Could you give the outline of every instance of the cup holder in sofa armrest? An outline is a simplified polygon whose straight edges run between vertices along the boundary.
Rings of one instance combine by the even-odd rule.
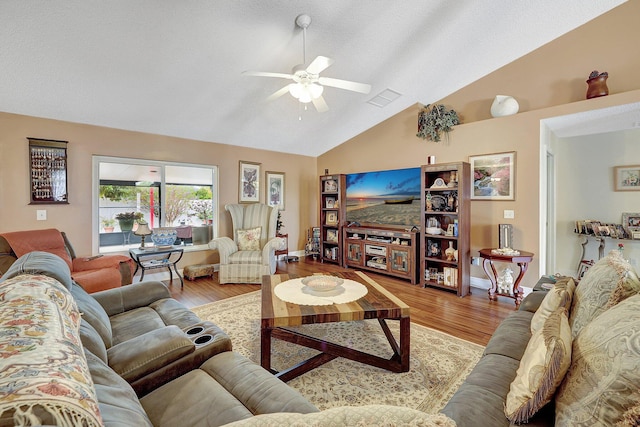
[[[195,325],[197,326],[190,327],[190,328],[186,330],[186,334],[191,337],[192,336],[196,336],[204,332],[205,328],[204,326],[200,325]]]
[[[199,336],[194,339],[194,344],[198,347],[205,345],[213,340],[213,336],[209,334],[204,334]]]

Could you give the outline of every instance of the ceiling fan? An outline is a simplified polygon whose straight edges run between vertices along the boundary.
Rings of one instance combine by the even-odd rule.
[[[333,64],[334,60],[324,56],[317,56],[309,65],[305,67],[306,61],[306,30],[311,22],[311,16],[304,14],[297,16],[295,21],[296,25],[303,30],[303,63],[293,67],[291,74],[269,72],[251,71],[246,71],[242,73],[248,76],[271,77],[290,79],[295,82],[288,84],[268,97],[267,100],[273,100],[287,93],[288,92],[302,103],[312,102],[318,112],[324,112],[328,110],[328,106],[322,95],[324,90],[324,86],[328,86],[351,91],[367,94],[371,91],[371,86],[367,84],[326,77],[320,77],[320,73]]]

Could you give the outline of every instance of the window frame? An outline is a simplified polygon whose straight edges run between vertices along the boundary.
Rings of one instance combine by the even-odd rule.
[[[219,196],[219,170],[217,165],[209,165],[192,163],[176,162],[131,158],[94,155],[92,158],[92,195],[91,201],[92,211],[91,215],[92,221],[92,253],[107,253],[107,251],[102,252],[99,244],[100,224],[99,206],[100,184],[100,163],[117,163],[148,166],[156,166],[161,168],[160,172],[161,180],[160,184],[161,188],[161,206],[164,207],[165,201],[164,197],[166,193],[164,189],[166,182],[165,168],[168,166],[189,167],[210,169],[212,174],[212,184],[213,188],[212,195],[213,225],[212,232],[213,238],[217,238],[218,234],[219,220],[218,210]],[[190,246],[190,250],[202,250],[209,249],[205,245]],[[117,252],[125,252],[128,250],[124,249]]]

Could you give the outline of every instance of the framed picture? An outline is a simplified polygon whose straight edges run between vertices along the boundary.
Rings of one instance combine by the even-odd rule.
[[[284,197],[285,193],[285,173],[281,172],[266,171],[265,174],[267,204],[270,206],[275,207],[282,211],[285,209],[285,201]]]
[[[260,202],[259,181],[261,163],[241,161],[239,163],[239,203],[253,203]]]
[[[335,206],[336,199],[332,197],[327,197],[325,200],[326,208],[334,208]]]
[[[614,167],[614,191],[640,191],[640,165],[634,165],[632,166],[620,166]]]
[[[338,230],[328,229],[327,232],[326,240],[330,242],[338,242]]]
[[[622,225],[625,231],[630,238],[635,239],[640,239],[640,213],[622,213]]]
[[[338,188],[337,181],[333,179],[329,179],[324,182],[324,192],[337,192]]]
[[[29,144],[30,168],[30,204],[68,204],[67,163],[67,141],[48,140],[33,138],[28,138]]]
[[[338,223],[338,219],[337,212],[327,212],[326,217],[326,222],[325,220],[326,225],[337,225]]]
[[[486,155],[469,156],[472,186],[471,191],[471,199],[480,200],[515,200],[515,168],[516,152],[506,152]]]

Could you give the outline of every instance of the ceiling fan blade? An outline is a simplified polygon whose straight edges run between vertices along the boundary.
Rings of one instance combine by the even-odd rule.
[[[294,75],[282,73],[267,72],[253,71],[245,71],[241,73],[244,75],[251,76],[266,77],[270,77],[283,78],[292,79]]]
[[[276,99],[281,96],[289,92],[289,87],[290,85],[289,84],[287,85],[275,92],[267,98],[267,101],[271,101]]]
[[[318,112],[324,112],[328,111],[329,108],[326,102],[322,96],[319,97],[311,100]]]
[[[311,74],[318,74],[333,64],[334,60],[330,58],[323,56],[317,56],[307,68],[306,71]]]
[[[358,93],[368,94],[371,89],[371,85],[367,84],[337,79],[325,77],[320,77],[318,81],[319,84],[351,91],[360,92]]]

